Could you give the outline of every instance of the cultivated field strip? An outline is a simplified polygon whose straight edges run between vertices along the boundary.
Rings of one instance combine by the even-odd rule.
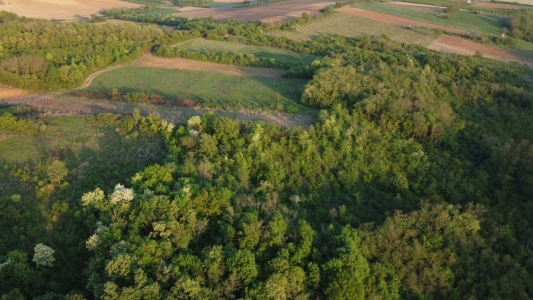
[[[373,36],[387,35],[394,41],[410,44],[415,44],[425,46],[429,45],[434,39],[432,31],[424,28],[414,28],[410,30],[351,15],[336,12],[332,15],[301,26],[298,31],[294,32],[284,31],[276,31],[269,34],[276,36],[283,36],[291,39],[300,40],[309,40],[316,36],[323,34],[332,34],[350,37],[359,37],[367,34]]]

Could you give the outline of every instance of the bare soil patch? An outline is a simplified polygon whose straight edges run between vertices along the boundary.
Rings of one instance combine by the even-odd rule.
[[[29,94],[29,92],[19,89],[3,85],[0,84],[0,99],[5,99],[13,97],[22,96],[28,94]]]
[[[301,16],[303,12],[313,15],[317,15],[320,9],[333,4],[335,2],[320,0],[293,0],[289,1],[276,3],[265,5],[260,5],[248,7],[235,8],[231,7],[224,7],[201,9],[179,9],[183,12],[174,14],[175,16],[187,18],[196,18],[213,17],[218,20],[236,19],[244,22],[258,20],[265,22],[278,22],[293,19]]]
[[[369,19],[391,25],[403,27],[407,27],[410,25],[413,27],[424,27],[434,29],[441,29],[447,32],[462,34],[467,32],[463,30],[451,27],[437,25],[429,23],[416,21],[387,14],[379,13],[366,10],[359,9],[351,7],[342,7],[337,11],[347,14]]]
[[[14,3],[12,4],[0,5],[0,10],[3,10],[15,13],[22,16],[37,18],[56,19],[81,19],[89,16],[100,10],[118,7],[138,7],[142,5],[116,0],[11,0],[7,2]]]
[[[485,57],[490,58],[507,61],[513,61],[527,64],[533,67],[533,60],[531,59],[519,56],[494,48],[453,36],[447,35],[443,35],[430,44],[427,48],[439,51],[467,55],[474,55],[476,51],[481,52]]]
[[[524,8],[524,7],[516,5],[508,4],[490,3],[482,2],[478,2],[475,6],[480,8],[497,9],[519,10],[525,9]]]
[[[197,71],[221,73],[225,74],[241,76],[263,77],[280,78],[282,73],[280,70],[273,69],[226,65],[208,62],[204,62],[179,58],[172,58],[150,57],[135,63],[136,66],[150,67]]]

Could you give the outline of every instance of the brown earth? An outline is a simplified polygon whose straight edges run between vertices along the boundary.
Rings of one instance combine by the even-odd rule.
[[[37,18],[56,19],[81,19],[96,13],[100,10],[118,7],[138,7],[142,5],[116,0],[4,0],[4,3],[11,3],[0,5],[0,10],[3,10],[15,13],[22,16]]]
[[[249,21],[259,20],[263,22],[278,22],[293,19],[299,17],[305,12],[311,15],[317,15],[322,8],[334,4],[332,1],[316,0],[294,0],[290,1],[247,7],[235,8],[228,6],[213,8],[199,9],[195,8],[189,10],[185,9],[180,12],[173,15],[186,18],[194,18],[213,17],[218,20],[235,19],[246,22]]]
[[[3,85],[0,84],[0,99],[5,99],[7,98],[20,96],[28,94],[28,92],[23,90],[18,89]]]
[[[481,52],[485,57],[490,58],[507,61],[513,61],[527,64],[533,68],[533,60],[528,58],[521,57],[501,50],[477,43],[453,36],[447,35],[443,35],[430,44],[427,48],[439,51],[467,55],[474,55],[476,51]]]
[[[462,34],[467,32],[463,30],[451,27],[437,25],[424,22],[421,22],[405,18],[403,18],[387,14],[379,13],[355,8],[346,6],[338,9],[337,11],[348,14],[380,22],[391,25],[403,27],[407,27],[410,25],[414,27],[424,27],[434,29],[441,29],[447,32]]]
[[[204,62],[179,58],[148,57],[135,63],[138,66],[171,69],[175,69],[196,71],[213,72],[241,76],[264,77],[281,78],[282,71],[275,69],[259,68],[240,66],[226,65],[208,62]]]

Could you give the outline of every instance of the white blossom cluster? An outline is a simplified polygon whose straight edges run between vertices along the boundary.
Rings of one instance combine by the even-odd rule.
[[[292,195],[290,198],[290,200],[297,204],[301,202],[301,200],[300,196],[296,195]]]
[[[99,220],[96,224],[97,229],[96,230],[94,234],[90,236],[86,242],[86,248],[89,250],[93,250],[97,248],[101,243],[101,238],[102,234],[106,231],[108,227],[103,225],[104,224],[100,221]]]
[[[252,141],[255,142],[259,141],[261,137],[261,135],[257,133],[252,136]]]
[[[112,195],[110,200],[112,204],[116,205],[120,203],[126,203],[132,200],[133,200],[134,196],[133,190],[125,188],[122,184],[117,184]]]
[[[6,262],[2,263],[0,263],[0,270],[1,272],[2,268],[12,263],[11,258],[8,258]]]
[[[34,248],[34,255],[33,262],[35,262],[37,266],[45,266],[50,267],[52,266],[55,259],[53,256],[55,250],[41,243],[38,243]]]
[[[192,136],[197,136],[199,135],[199,131],[195,130],[196,129],[192,129],[189,131],[189,135]]]
[[[416,152],[413,152],[411,155],[415,157],[422,157],[426,154],[421,150],[420,150]]]

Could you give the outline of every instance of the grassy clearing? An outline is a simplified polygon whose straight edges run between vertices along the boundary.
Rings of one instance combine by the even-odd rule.
[[[451,13],[448,20],[435,16],[438,11],[425,8],[417,8],[404,6],[379,3],[368,4],[356,5],[354,7],[371,11],[388,14],[396,16],[443,26],[447,26],[468,31],[470,32],[495,36],[501,32],[501,28],[505,26],[505,21],[507,17],[475,14],[463,11]]]
[[[97,127],[91,126],[84,121],[81,117],[49,117],[42,119],[45,125],[41,127],[42,131],[36,135],[31,135],[15,133],[3,130],[0,130],[0,159],[11,162],[16,161],[37,160],[47,158],[59,149],[66,148],[76,152],[83,148],[94,149],[99,148],[99,132]]]
[[[221,51],[225,51],[229,53],[234,53],[253,54],[255,57],[268,59],[273,58],[277,61],[285,63],[294,63],[309,64],[315,60],[317,56],[298,53],[286,50],[264,47],[246,45],[242,44],[208,40],[200,39],[193,40],[190,40],[180,44],[178,47],[202,52]]]
[[[290,112],[296,112],[304,108],[299,102],[302,89],[306,81],[302,80],[290,79],[238,76],[225,74],[197,71],[128,66],[100,74],[94,79],[88,90],[105,92],[116,88],[122,92],[141,91],[161,95],[168,99],[191,99],[202,106],[215,108],[232,109],[265,109]]]
[[[429,45],[434,39],[433,30],[422,28],[416,28],[409,30],[386,24],[371,20],[337,12],[331,15],[301,26],[298,31],[294,32],[284,31],[276,31],[269,34],[277,36],[282,36],[293,39],[300,40],[308,40],[322,34],[332,34],[350,37],[359,37],[367,34],[373,36],[387,35],[393,40],[403,43],[420,45],[425,46]]]

